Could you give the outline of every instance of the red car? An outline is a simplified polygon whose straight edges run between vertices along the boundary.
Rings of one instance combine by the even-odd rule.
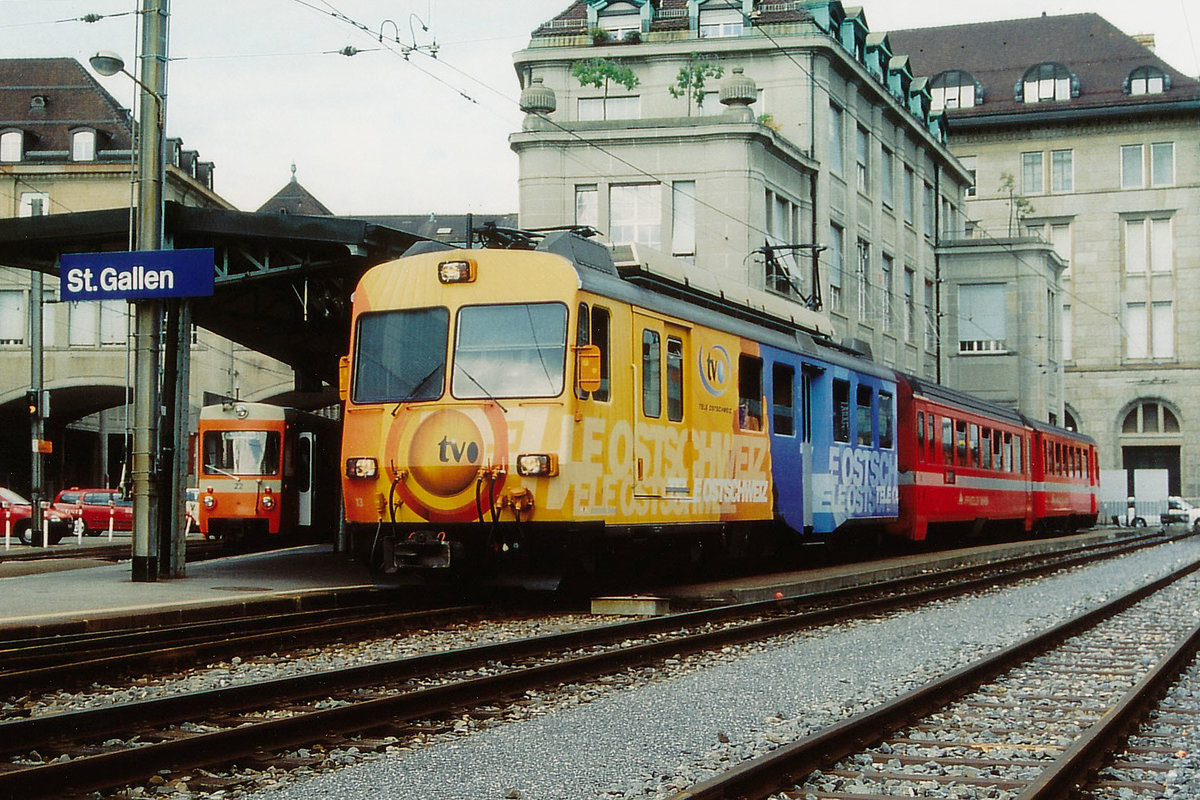
[[[113,531],[132,531],[132,501],[123,497],[120,491],[115,489],[85,488],[73,487],[59,492],[51,508],[76,520],[81,520],[86,535],[99,535],[108,531],[111,517]]]
[[[0,486],[0,538],[4,535],[5,526],[9,527],[9,533],[23,544],[33,544],[35,540],[32,531],[32,507],[30,501],[6,488]],[[71,531],[72,518],[51,507],[47,512],[49,520],[49,544],[56,544]]]

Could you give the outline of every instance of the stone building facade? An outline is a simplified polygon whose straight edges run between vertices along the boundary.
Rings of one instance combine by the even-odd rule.
[[[867,342],[878,360],[928,378],[941,378],[937,289],[943,264],[936,252],[940,234],[962,226],[962,197],[971,177],[948,152],[941,117],[931,114],[927,82],[914,77],[906,57],[894,53],[887,36],[871,32],[862,9],[847,9],[837,2],[732,3],[688,0],[579,0],[534,31],[529,46],[514,56],[527,122],[509,141],[518,158],[521,226],[534,229],[576,224],[597,227],[608,240],[660,250],[730,280],[827,312],[838,338]],[[764,246],[803,245],[797,250],[780,250],[776,262],[765,259]],[[814,284],[811,244],[820,248]]]
[[[1200,85],[1156,56],[1149,37],[1127,35],[1093,13],[892,32],[892,42],[911,56],[913,69],[929,77],[935,106],[945,110],[951,150],[975,177],[965,205],[974,239],[999,244],[1015,236],[1042,240],[1054,248],[1064,262],[1057,347],[1064,364],[1065,422],[1098,439],[1102,468],[1167,468],[1171,494],[1200,495],[1200,319],[1187,299],[1200,277]]]

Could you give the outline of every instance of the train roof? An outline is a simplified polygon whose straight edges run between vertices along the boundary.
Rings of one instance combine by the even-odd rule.
[[[897,372],[898,379],[908,383],[914,394],[956,406],[966,408],[1015,425],[1034,429],[1054,435],[1094,444],[1094,440],[1089,436],[1048,423],[1035,420],[1011,408],[986,401],[964,392],[957,390],[905,373]]]
[[[719,278],[701,270],[687,274],[635,246],[611,249],[601,243],[564,231],[547,235],[534,249],[562,256],[574,266],[582,289],[701,324],[768,345],[805,354],[828,363],[844,366],[882,378],[892,379],[893,371],[876,363],[867,355],[837,344],[828,336],[833,330],[822,315],[765,292],[722,284]]]

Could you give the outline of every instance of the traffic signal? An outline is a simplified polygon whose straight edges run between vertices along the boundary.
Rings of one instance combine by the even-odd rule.
[[[41,418],[41,412],[40,393],[34,389],[26,392],[26,397],[29,416],[31,420],[37,420]]]

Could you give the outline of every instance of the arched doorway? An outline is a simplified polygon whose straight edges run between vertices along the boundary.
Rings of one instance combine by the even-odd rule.
[[[1181,447],[1183,442],[1179,414],[1159,399],[1138,399],[1125,411],[1120,428],[1120,443],[1123,468],[1127,470],[1129,481],[1128,492],[1133,492],[1133,471],[1137,469],[1166,469],[1168,473],[1168,490],[1171,495],[1181,495]]]

